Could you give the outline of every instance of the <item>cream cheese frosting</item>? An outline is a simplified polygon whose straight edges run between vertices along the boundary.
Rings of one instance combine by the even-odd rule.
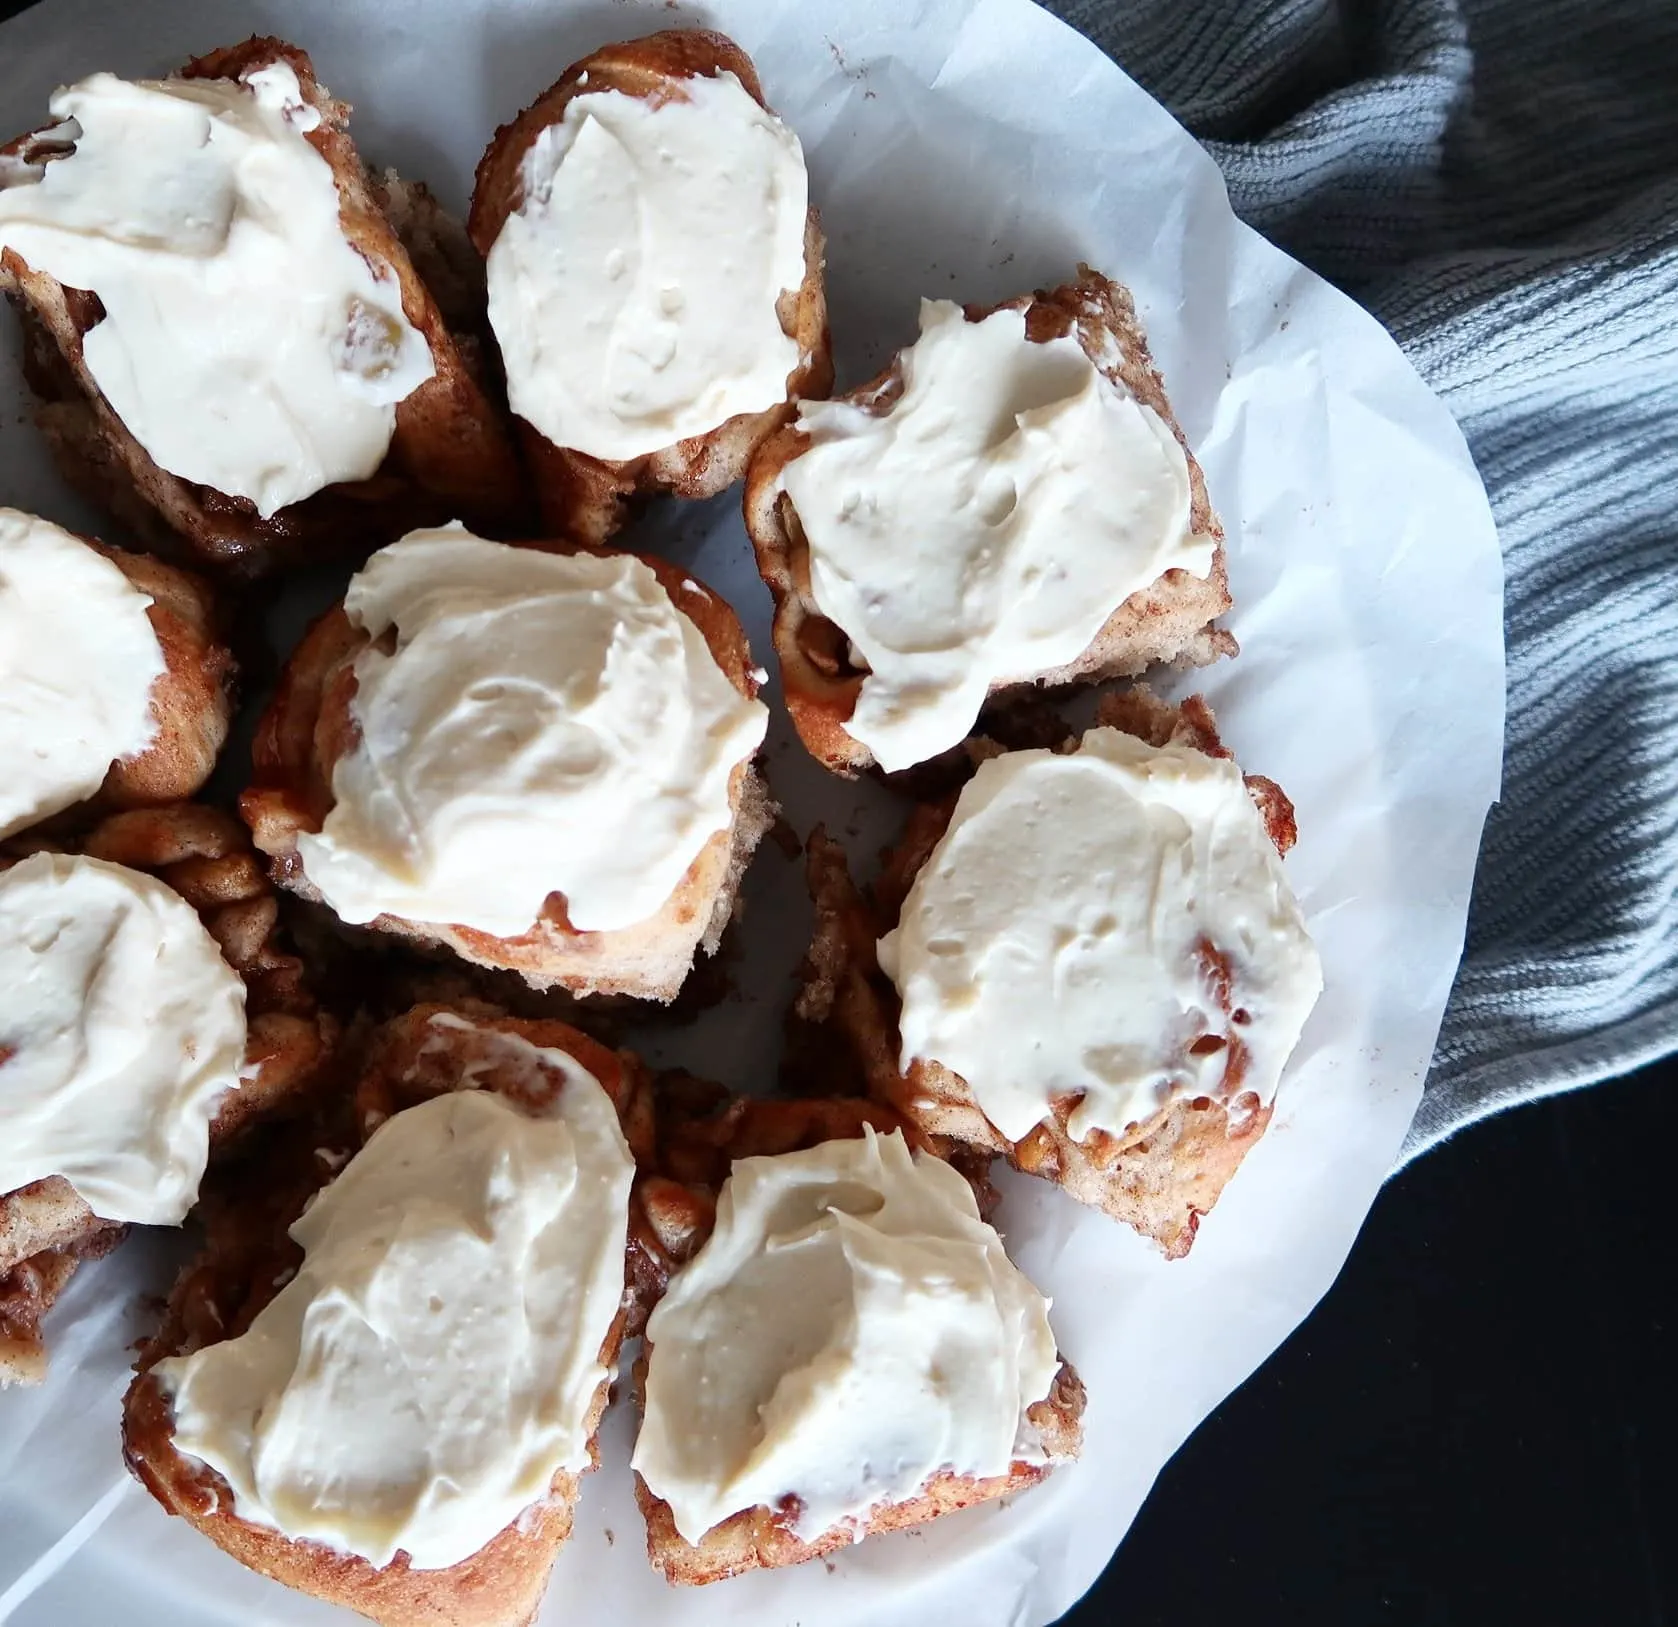
[[[715,1232],[676,1277],[649,1321],[645,1412],[632,1463],[652,1492],[670,1505],[677,1529],[689,1543],[735,1512],[763,1505],[780,1511],[803,1541],[865,1515],[878,1504],[908,1500],[941,1471],[982,1478],[1006,1473],[1014,1460],[1044,1461],[1026,1410],[1048,1396],[1058,1365],[1047,1302],[1007,1258],[996,1231],[980,1219],[972,1190],[955,1169],[924,1153],[911,1154],[900,1132],[882,1136],[870,1128],[862,1139],[830,1141],[807,1151],[738,1160],[719,1197]]]
[[[902,394],[885,407],[842,402],[800,402],[798,423],[811,443],[779,477],[808,545],[810,589],[820,610],[844,631],[867,670],[847,731],[889,772],[931,758],[967,736],[990,688],[1047,673],[1078,658],[1122,601],[1174,567],[1205,578],[1212,568],[1215,544],[1192,530],[1187,458],[1165,420],[1097,370],[1074,336],[1028,341],[1023,311],[1005,308],[975,323],[948,301],[922,301],[919,341],[901,354]]]
[[[435,373],[429,346],[404,315],[399,281],[389,266],[372,263],[344,237],[334,172],[305,137],[321,123],[288,63],[276,62],[236,82],[216,79],[129,82],[102,72],[55,93],[48,106],[59,126],[46,139],[70,144],[66,155],[0,175],[0,245],[66,286],[96,293],[105,314],[82,340],[86,366],[117,417],[158,465],[176,476],[252,502],[264,517],[333,483],[368,477],[383,461],[394,433],[396,405]]]
[[[98,1217],[117,1222],[177,1224],[195,1201],[207,1160],[209,1126],[221,1098],[239,1083],[246,1041],[245,988],[192,908],[161,881],[97,859],[40,853],[0,874],[0,1121],[0,1194],[55,1175],[66,1178]]]
[[[290,1229],[305,1254],[297,1272],[240,1336],[158,1364],[154,1371],[174,1406],[174,1447],[225,1477],[238,1518],[386,1566],[400,1550],[422,1571],[449,1567],[470,1557],[547,1493],[556,1472],[588,1467],[591,1406],[607,1370],[600,1357],[622,1300],[632,1159],[610,1098],[592,1075],[563,1051],[535,1047],[519,1036],[473,1030],[490,1050],[485,1066],[538,1071],[561,1084],[550,1111],[533,1114],[488,1091],[465,1089],[433,1098],[389,1118]],[[435,1025],[469,1027],[442,1015]]]
[[[709,432],[736,415],[763,411],[782,402],[800,351],[779,323],[777,300],[803,283],[808,182],[798,137],[756,102],[733,73],[683,78],[658,100],[609,91],[579,93],[530,146],[521,166],[522,202],[508,217],[488,255],[489,317],[505,360],[511,407],[552,443],[607,460],[627,460]]]
[[[152,602],[115,564],[66,530],[16,510],[0,508],[0,839],[96,794],[113,764],[147,749],[157,734],[150,690],[166,669],[165,657],[146,611]]]
[[[334,804],[320,833],[298,839],[306,874],[341,918],[361,924],[385,913],[411,920],[459,924],[506,938],[530,931],[551,892],[564,893],[569,923],[579,931],[611,930],[641,922],[661,909],[707,841],[731,822],[730,775],[762,743],[768,710],[732,687],[694,623],[677,609],[647,564],[627,555],[558,554],[486,541],[455,527],[417,532],[375,554],[349,586],[345,611],[375,641],[355,662],[358,742],[334,767]]]
[[[935,1060],[965,1079],[984,1115],[1011,1141],[1021,1140],[1067,1093],[1080,1096],[1067,1126],[1079,1142],[1097,1130],[1119,1135],[1181,1096],[1230,1100],[1248,1092],[1268,1103],[1322,986],[1321,965],[1269,834],[1235,764],[1178,744],[1158,748],[1113,728],[1096,728],[1073,754],[1017,751],[987,761],[963,790],[948,828],[913,882],[897,927],[879,943],[879,962],[901,995],[901,1065]]]

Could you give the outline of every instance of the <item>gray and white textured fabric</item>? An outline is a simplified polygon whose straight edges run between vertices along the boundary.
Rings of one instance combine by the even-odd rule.
[[[1237,214],[1376,313],[1460,421],[1491,498],[1505,557],[1509,703],[1503,794],[1484,835],[1464,958],[1404,1161],[1472,1121],[1522,1101],[1616,1076],[1678,1046],[1678,0],[1049,0],[1202,138],[1222,168]]]

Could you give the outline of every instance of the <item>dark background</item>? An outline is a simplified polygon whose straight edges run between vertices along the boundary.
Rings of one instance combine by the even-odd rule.
[[[1666,1182],[1678,1124],[1678,1063],[1667,1061],[1625,1080],[1533,1105],[1470,1129],[1400,1173],[1382,1192],[1335,1288],[1278,1353],[1209,1419],[1171,1462],[1107,1572],[1062,1627],[1192,1627],[1233,1621],[1313,1627],[1664,1627],[1678,1618],[1678,1431],[1671,1397],[1678,1380],[1678,1282]]]
[[[1678,1622],[1678,1408],[1678,1274],[1664,1179],[1678,1143],[1678,1063],[1667,1062],[1624,1081],[1523,1109],[1471,1130],[1400,1174],[1381,1194],[1337,1286],[1280,1351],[1208,1420],[1168,1467],[1107,1572],[1062,1627],[1191,1627],[1233,1621],[1306,1627],[1659,1627]],[[0,21],[26,7],[0,0]]]

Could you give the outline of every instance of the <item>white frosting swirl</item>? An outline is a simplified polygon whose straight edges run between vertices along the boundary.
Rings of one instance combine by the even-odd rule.
[[[1048,1115],[1054,1098],[1077,1094],[1068,1129],[1080,1141],[1097,1129],[1120,1135],[1181,1096],[1229,1100],[1247,1091],[1268,1103],[1322,986],[1321,966],[1273,843],[1235,765],[1180,744],[1157,748],[1114,728],[1097,728],[1069,756],[1035,750],[1009,753],[985,762],[961,794],[949,827],[914,880],[897,928],[879,942],[880,963],[902,996],[902,1065],[936,1060],[965,1079],[983,1112],[1004,1136],[1017,1142]]]
[[[67,287],[95,292],[106,313],[82,340],[87,368],[114,412],[158,466],[182,478],[252,502],[264,517],[333,483],[370,476],[383,460],[393,437],[396,405],[435,373],[430,349],[404,314],[399,283],[388,266],[371,264],[344,236],[334,172],[304,136],[321,123],[289,65],[279,61],[236,82],[212,79],[129,82],[101,72],[55,94],[49,107],[72,151],[34,168],[17,166],[0,178],[0,244]]]
[[[209,1125],[223,1093],[238,1086],[246,1044],[245,988],[192,908],[161,881],[98,859],[41,853],[0,874],[0,1125],[0,1194],[54,1175],[65,1177],[99,1217],[118,1222],[178,1224],[196,1199],[207,1160]]]
[[[709,432],[737,414],[760,412],[783,401],[800,351],[780,325],[776,301],[803,282],[808,179],[798,138],[727,73],[685,78],[657,100],[607,90],[573,96],[559,121],[542,129],[523,158],[521,205],[509,215],[488,256],[489,317],[505,360],[511,407],[551,442],[605,460],[627,460]]]
[[[147,611],[151,602],[114,563],[67,531],[17,510],[0,508],[0,839],[96,794],[113,764],[147,749],[157,734],[150,691],[167,666]]]
[[[484,1050],[483,1067],[557,1074],[561,1085],[551,1112],[533,1117],[501,1096],[470,1089],[439,1096],[389,1118],[290,1229],[306,1256],[297,1273],[240,1336],[158,1364],[155,1373],[173,1399],[175,1449],[210,1465],[228,1481],[239,1518],[385,1565],[405,1551],[416,1569],[440,1569],[466,1560],[547,1493],[555,1473],[589,1466],[589,1412],[607,1370],[600,1357],[623,1296],[629,1188],[634,1167],[611,1100],[595,1078],[562,1050],[536,1048],[518,1036],[471,1029]],[[438,1016],[436,1026],[469,1029],[461,1020]]]
[[[808,544],[811,590],[819,609],[842,629],[869,669],[846,729],[889,772],[929,759],[967,736],[990,688],[1048,673],[1078,658],[1122,601],[1173,567],[1204,577],[1211,569],[1215,544],[1190,528],[1190,478],[1184,451],[1160,416],[1098,371],[1074,337],[1028,341],[1023,311],[1006,309],[974,323],[949,301],[923,301],[920,339],[901,356],[904,389],[898,400],[879,412],[841,401],[800,403],[799,424],[813,444],[785,466],[781,479]]]
[[[350,584],[345,611],[375,641],[355,663],[358,743],[337,762],[331,781],[336,801],[320,833],[298,840],[305,871],[341,918],[362,924],[384,914],[516,937],[531,930],[551,893],[563,893],[570,925],[582,932],[633,926],[661,909],[707,841],[731,822],[730,778],[764,738],[767,710],[732,687],[694,623],[677,609],[648,566],[629,555],[558,554],[486,541],[454,528],[417,532],[376,554]]]
[[[649,1322],[645,1414],[632,1462],[652,1492],[670,1504],[678,1531],[691,1543],[735,1512],[762,1505],[790,1515],[795,1534],[807,1541],[884,1503],[908,1500],[941,1470],[977,1478],[1004,1474],[1014,1460],[1043,1461],[1026,1409],[1047,1397],[1059,1364],[1045,1300],[1007,1258],[996,1231],[980,1219],[971,1188],[954,1169],[922,1152],[911,1155],[900,1132],[881,1137],[871,1129],[860,1139],[830,1141],[808,1151],[738,1160],[719,1198],[715,1231],[696,1257],[677,1274]]]

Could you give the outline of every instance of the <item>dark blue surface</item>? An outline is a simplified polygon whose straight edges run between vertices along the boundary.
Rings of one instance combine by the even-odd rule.
[[[1678,1133],[1678,1066],[1669,1061],[1623,1081],[1526,1107],[1472,1129],[1405,1171],[1383,1191],[1335,1289],[1282,1350],[1207,1422],[1167,1469],[1117,1557],[1064,1627],[1186,1627],[1230,1623],[1300,1627],[1662,1627],[1678,1618],[1678,1408],[1678,1288],[1670,1175]]]

